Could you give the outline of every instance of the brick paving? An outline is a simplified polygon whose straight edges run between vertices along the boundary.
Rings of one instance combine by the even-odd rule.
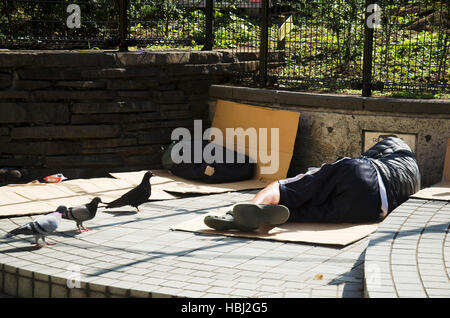
[[[410,199],[392,212],[373,235],[366,251],[365,262],[365,280],[366,292],[369,297],[418,297],[422,298],[429,297],[450,297],[450,239],[448,234],[450,226],[450,202],[442,201]]]
[[[141,206],[142,213],[130,212],[128,208],[100,210],[95,219],[84,224],[93,231],[79,234],[75,232],[75,222],[63,220],[55,235],[49,236],[49,241],[55,241],[57,245],[37,250],[29,244],[33,239],[22,236],[0,240],[0,292],[19,297],[222,297],[333,297],[363,297],[364,256],[369,237],[345,247],[339,247],[219,236],[170,230],[171,226],[209,212],[214,209],[250,199],[256,191],[237,192],[147,203]],[[0,235],[34,218],[19,217],[0,219]],[[315,274],[323,274],[323,279],[315,279]]]

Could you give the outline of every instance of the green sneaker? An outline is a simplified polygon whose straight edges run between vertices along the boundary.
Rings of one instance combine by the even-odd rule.
[[[234,205],[232,212],[236,226],[255,229],[263,225],[279,225],[285,223],[289,218],[290,214],[289,210],[286,206],[280,205],[269,205],[246,203],[242,203]]]

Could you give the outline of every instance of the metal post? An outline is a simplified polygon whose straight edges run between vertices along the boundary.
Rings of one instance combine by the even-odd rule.
[[[368,10],[369,5],[374,3],[374,0],[366,0],[365,14],[364,25],[364,44],[363,69],[362,92],[362,97],[370,97],[372,89],[372,74],[373,52],[373,46],[374,32],[373,27],[369,27],[367,22],[371,14]]]
[[[268,64],[268,36],[269,14],[269,0],[262,0],[261,16],[260,31],[260,78],[259,77],[260,83],[260,87],[266,87],[267,82],[268,70],[267,68]]]
[[[127,42],[128,34],[128,20],[127,18],[128,0],[118,0],[119,2],[119,51],[124,52],[128,51],[128,46]]]
[[[279,51],[285,51],[286,39],[287,34],[286,33],[282,40],[281,38],[280,40],[279,35],[280,29],[282,28],[286,21],[286,16],[282,15],[279,15],[278,18],[278,30],[277,49]]]
[[[205,33],[205,43],[202,49],[202,51],[210,51],[213,49],[214,41],[214,0],[205,0],[205,12],[206,16]]]

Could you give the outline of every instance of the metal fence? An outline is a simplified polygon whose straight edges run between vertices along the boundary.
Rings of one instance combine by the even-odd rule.
[[[449,52],[450,40],[450,2],[446,1],[427,0],[401,1],[383,0],[378,3],[381,11],[380,18],[380,25],[373,29],[373,52],[372,75],[373,81],[385,90],[418,92],[423,91],[450,92],[450,56]]]
[[[418,93],[450,93],[450,59],[449,48],[450,26],[450,3],[443,1],[421,0],[380,0],[376,2],[369,0],[333,0],[293,1],[262,0],[263,8],[261,14],[267,22],[263,27],[268,29],[267,43],[263,43],[267,39],[261,38],[261,50],[267,50],[268,57],[261,65],[261,85],[289,88],[332,91],[362,90],[362,96],[370,96],[373,90]]]
[[[269,54],[268,79],[279,86],[313,89],[321,89],[362,88],[363,60],[364,34],[364,19],[365,1],[357,0],[315,0],[311,1],[273,1],[273,9],[269,9]]]
[[[0,0],[0,48],[29,49],[117,48],[124,50],[132,46],[139,48],[155,48],[184,47],[207,50],[215,48],[228,48],[237,53],[257,53],[260,66],[254,70],[234,74],[235,80],[245,84],[289,89],[328,90],[332,91],[349,89],[362,90],[362,96],[370,96],[373,90],[413,92],[450,93],[449,41],[450,31],[450,4],[444,0],[301,0],[292,1],[279,0]]]
[[[119,11],[115,1],[107,0],[98,0],[94,1],[86,0],[69,1],[65,0],[0,0],[0,48],[17,49],[68,49],[102,47],[117,47],[118,43],[119,17]]]

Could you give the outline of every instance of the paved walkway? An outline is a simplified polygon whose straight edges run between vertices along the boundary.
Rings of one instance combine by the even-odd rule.
[[[395,210],[388,216],[372,236],[365,257],[365,283],[367,297],[450,297],[450,238],[448,234],[450,227],[450,202],[410,199]]]
[[[148,203],[142,206],[143,213],[129,213],[124,208],[99,212],[97,217],[85,225],[93,230],[79,235],[75,230],[75,223],[64,219],[57,234],[49,237],[57,245],[37,250],[29,244],[33,238],[17,237],[13,239],[1,239],[0,247],[0,292],[22,297],[107,297],[114,296],[159,297],[171,296],[202,297],[363,297],[363,260],[369,237],[346,247],[321,246],[308,244],[289,243],[199,234],[169,230],[170,226],[204,214],[215,208],[229,205],[250,199],[256,191],[247,191]],[[0,219],[0,235],[31,220],[28,216],[9,219]]]

